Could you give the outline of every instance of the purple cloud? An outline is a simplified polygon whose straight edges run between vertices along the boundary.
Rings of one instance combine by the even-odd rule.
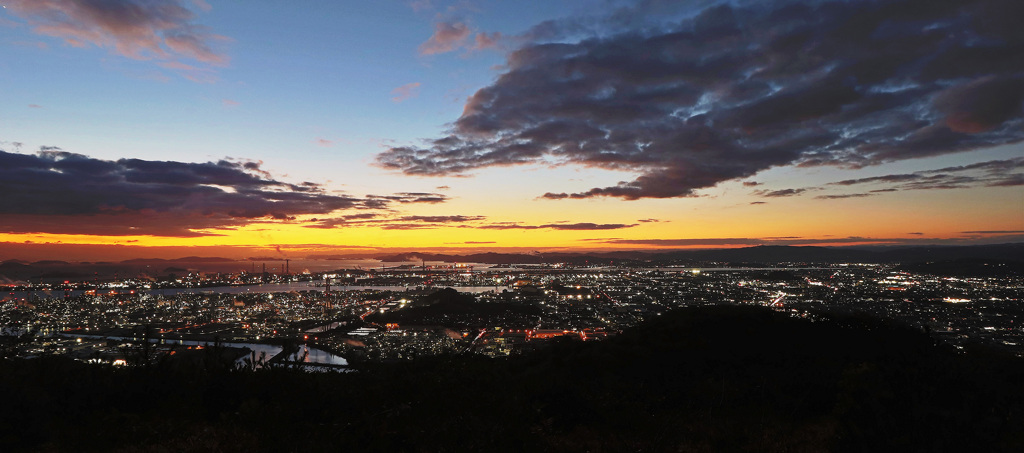
[[[27,21],[35,33],[62,39],[68,44],[75,47],[97,46],[129,58],[144,60],[155,58],[166,62],[184,64],[174,60],[187,59],[218,66],[226,65],[230,60],[218,47],[229,38],[215,34],[207,27],[195,23],[196,15],[178,0],[131,0],[109,1],[85,0],[7,0],[5,8]],[[206,12],[210,6],[202,1],[195,1],[193,5]],[[182,68],[171,68],[180,70],[185,75],[197,76]],[[193,65],[184,65],[194,69]]]
[[[6,195],[0,209],[0,232],[40,232],[78,234],[190,236],[199,235],[196,230],[234,227],[257,221],[292,220],[301,215],[325,214],[340,210],[385,207],[390,203],[414,202],[431,194],[401,194],[372,198],[361,198],[329,194],[318,184],[310,182],[292,184],[273,179],[261,168],[259,162],[222,160],[217,162],[191,163],[134,159],[102,160],[64,151],[55,147],[45,147],[33,155],[0,151],[0,191]]]
[[[638,7],[620,9],[599,21],[565,20],[540,24],[521,38],[531,40],[508,55],[505,74],[470,97],[448,134],[419,146],[396,146],[377,156],[379,166],[413,175],[462,175],[480,168],[553,162],[637,173],[634,179],[577,193],[546,193],[546,199],[613,197],[628,199],[683,197],[725,181],[746,178],[773,167],[791,165],[860,167],[907,159],[975,150],[1024,141],[1024,36],[1009,18],[1024,15],[1024,3],[1008,0],[846,2],[825,0],[711,5],[696,11],[644,2]],[[450,36],[468,40],[469,29],[451,24]]]

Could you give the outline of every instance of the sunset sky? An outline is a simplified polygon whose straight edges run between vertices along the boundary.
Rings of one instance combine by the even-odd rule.
[[[1024,2],[1018,0],[754,1],[373,1],[293,2],[190,0],[0,0],[0,259],[110,260],[145,257],[349,254],[385,249],[442,251],[619,250],[760,245],[966,244],[1024,242],[1024,26]]]

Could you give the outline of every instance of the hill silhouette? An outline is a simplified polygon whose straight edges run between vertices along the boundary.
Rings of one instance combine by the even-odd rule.
[[[915,331],[861,318],[822,318],[814,322],[759,308],[721,306],[679,310],[602,342],[555,342],[551,347],[517,358],[443,357],[406,363],[369,365],[351,373],[305,373],[293,370],[237,371],[212,358],[192,368],[161,366],[117,369],[55,359],[0,361],[0,394],[6,410],[0,412],[0,442],[9,451],[331,451],[344,450],[467,451],[1021,451],[1024,444],[1023,362],[982,349],[959,353]]]
[[[1024,261],[1024,242],[993,245],[954,246],[933,245],[919,246],[854,246],[840,247],[765,245],[727,249],[709,249],[662,251],[625,251],[582,253],[555,253],[533,254],[485,253],[458,255],[414,252],[376,256],[383,261],[418,261],[471,262],[491,264],[534,264],[563,262],[578,265],[590,264],[599,265],[638,263],[695,263],[708,262],[742,264],[811,263],[909,263],[971,259],[975,260]]]

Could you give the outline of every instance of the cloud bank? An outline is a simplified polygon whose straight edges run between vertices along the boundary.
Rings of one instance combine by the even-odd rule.
[[[988,148],[1024,140],[1024,30],[1010,18],[1024,17],[1024,2],[1010,0],[799,1],[779,0],[772,2],[719,3],[694,10],[657,11],[657,2],[642,2],[591,24],[575,20],[545,22],[526,34],[533,40],[507,56],[507,70],[491,85],[472,94],[447,136],[427,141],[424,146],[396,146],[377,156],[379,166],[413,175],[459,175],[486,167],[531,164],[577,165],[635,173],[636,179],[577,193],[547,193],[547,199],[615,197],[626,199],[683,197],[725,181],[747,178],[771,167],[831,165],[856,168],[901,160]],[[420,49],[426,53],[449,50],[448,44],[469,38],[469,30],[451,24]]]
[[[49,147],[31,155],[0,151],[0,193],[4,193],[4,202],[0,204],[0,231],[15,233],[44,233],[177,236],[185,237],[209,234],[194,231],[199,229],[235,227],[256,221],[293,220],[295,216],[324,214],[347,209],[373,209],[386,207],[391,203],[421,202],[436,194],[403,194],[360,198],[327,193],[319,184],[308,182],[293,184],[275,180],[255,162],[222,161],[201,163],[123,159],[115,161],[102,160]]]

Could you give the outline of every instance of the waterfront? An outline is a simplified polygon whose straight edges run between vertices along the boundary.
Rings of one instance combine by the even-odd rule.
[[[272,344],[248,342],[213,342],[201,340],[168,339],[160,338],[150,338],[149,342],[172,348],[176,345],[191,347],[199,346],[204,347],[210,347],[214,345],[221,347],[234,348],[246,348],[252,352],[252,356],[247,355],[238,359],[235,363],[241,365],[246,360],[255,357],[258,361],[261,356],[267,361],[277,358],[277,361],[286,362],[299,362],[303,364],[314,365],[347,366],[348,362],[345,358],[324,350],[304,344],[300,345],[298,350],[286,356],[278,357],[284,350],[284,346]],[[85,334],[75,332],[58,334],[65,338],[129,341],[138,341],[139,338]]]
[[[325,287],[318,282],[292,282],[288,283],[272,283],[248,285],[214,286],[207,287],[147,289],[137,290],[141,293],[156,296],[173,296],[191,294],[228,294],[232,295],[247,294],[265,294],[301,292],[305,291],[324,292]],[[0,300],[8,299],[21,300],[28,299],[30,295],[37,298],[64,297],[64,296],[75,297],[85,295],[89,290],[73,290],[69,291],[52,290],[48,291],[15,291],[7,292]],[[332,291],[360,291],[369,290],[403,292],[432,288],[421,286],[357,285],[332,285]],[[489,292],[500,292],[508,287],[502,286],[458,286],[440,285],[432,289],[439,289],[451,287],[460,292],[478,294]]]

